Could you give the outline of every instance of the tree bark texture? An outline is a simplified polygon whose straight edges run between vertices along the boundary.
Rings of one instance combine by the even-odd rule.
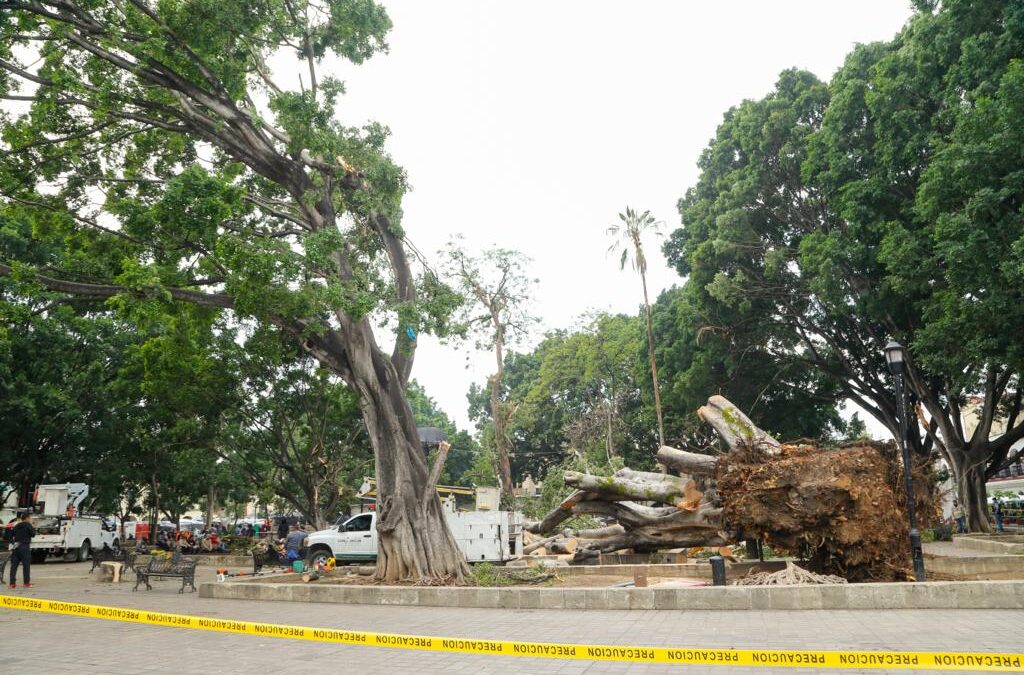
[[[506,428],[506,413],[500,399],[500,393],[501,383],[504,373],[503,349],[504,345],[504,327],[497,312],[492,309],[492,319],[495,329],[495,356],[497,364],[497,371],[490,379],[490,405],[494,429],[494,442],[495,446],[498,472],[502,490],[508,502],[513,504],[514,496],[514,484],[511,471],[510,452]]]
[[[364,420],[375,455],[375,472],[378,488],[378,524],[379,544],[375,578],[388,581],[405,580],[464,583],[468,566],[449,529],[436,489],[438,471],[430,472],[419,439],[412,410],[402,388],[384,385],[399,380],[389,360],[378,352],[376,362],[372,368],[352,368],[360,373],[354,381],[361,394],[360,401]],[[437,461],[443,463],[444,455],[440,453]]]
[[[574,550],[574,560],[586,560],[607,552],[626,549],[642,552],[698,546],[715,547],[759,538],[784,553],[805,556],[814,570],[841,575],[853,581],[905,578],[909,576],[909,545],[900,456],[893,444],[866,444],[835,448],[780,444],[723,397],[713,396],[698,414],[715,428],[730,451],[717,457],[663,446],[657,453],[662,464],[685,474],[680,477],[623,469],[608,477],[566,471],[564,481],[576,490],[543,520],[525,525],[528,532],[549,533],[572,515],[593,515],[618,524],[597,530],[566,533],[547,546],[551,552]],[[925,463],[915,467],[915,502],[924,525],[934,509]],[[575,537],[575,546],[565,543]]]

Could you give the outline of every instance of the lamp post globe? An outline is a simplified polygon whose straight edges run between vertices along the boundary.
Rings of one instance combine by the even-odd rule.
[[[895,375],[902,374],[904,358],[904,347],[898,342],[894,340],[890,340],[886,345],[884,349],[885,356],[888,367],[891,373]]]

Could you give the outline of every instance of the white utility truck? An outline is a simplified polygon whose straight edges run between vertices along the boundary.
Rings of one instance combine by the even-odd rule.
[[[50,555],[64,556],[79,561],[87,560],[92,548],[101,549],[105,545],[116,550],[120,545],[115,526],[97,515],[83,515],[78,511],[90,492],[88,485],[80,483],[39,485],[36,496],[37,509],[41,504],[41,512],[34,514],[34,525],[37,533],[30,545],[33,559],[39,561]]]
[[[453,500],[444,500],[445,511],[448,524],[459,547],[468,562],[504,562],[522,555],[522,537],[521,514],[507,511],[473,511],[459,512],[455,510]],[[307,542],[307,559],[309,566],[314,568],[333,556],[338,563],[377,560],[378,534],[376,528],[377,513],[372,511],[348,518],[328,529],[310,533]]]

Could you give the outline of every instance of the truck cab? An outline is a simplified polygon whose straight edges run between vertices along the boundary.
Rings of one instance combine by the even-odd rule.
[[[329,557],[333,557],[339,562],[375,561],[377,552],[376,512],[360,514],[346,519],[340,519],[338,523],[330,528],[311,533],[308,537],[307,545],[309,565],[314,568],[319,564],[323,564]]]

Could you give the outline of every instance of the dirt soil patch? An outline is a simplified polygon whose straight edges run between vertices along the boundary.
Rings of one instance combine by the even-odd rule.
[[[829,449],[810,446],[783,446],[781,456],[767,456],[758,450],[741,450],[725,455],[719,465],[718,492],[723,497],[725,522],[730,529],[759,536],[776,550],[807,558],[809,570],[841,576],[853,582],[906,580],[909,571],[908,536],[901,479],[902,469],[895,447],[887,443]],[[915,500],[919,517],[932,512],[927,476],[919,474],[915,466]]]

